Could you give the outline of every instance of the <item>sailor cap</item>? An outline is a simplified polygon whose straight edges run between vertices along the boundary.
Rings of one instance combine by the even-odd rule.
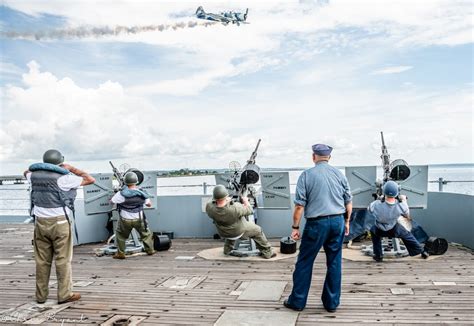
[[[314,154],[321,156],[329,156],[331,153],[333,148],[330,146],[323,144],[316,144],[312,146],[312,150]]]

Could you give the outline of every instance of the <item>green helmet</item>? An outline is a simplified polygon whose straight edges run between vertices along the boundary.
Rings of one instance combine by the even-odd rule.
[[[43,161],[44,163],[48,163],[56,165],[58,165],[64,162],[64,156],[59,151],[54,149],[49,149],[51,150],[46,151],[43,156]]]
[[[136,173],[132,172],[127,172],[124,177],[124,183],[127,185],[133,185],[138,184],[138,178]]]
[[[227,188],[222,185],[216,185],[213,190],[213,198],[216,200],[226,198],[229,194]]]

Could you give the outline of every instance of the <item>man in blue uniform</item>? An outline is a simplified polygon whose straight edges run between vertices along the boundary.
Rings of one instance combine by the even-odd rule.
[[[117,253],[112,257],[115,259],[125,259],[125,255],[126,241],[134,228],[140,234],[141,240],[143,243],[145,252],[149,255],[155,254],[153,236],[147,225],[145,216],[143,211],[144,206],[151,207],[152,205],[148,194],[142,191],[137,187],[138,178],[135,172],[127,172],[124,177],[125,188],[118,192],[111,198],[111,202],[116,204],[120,215],[115,232],[115,239],[117,246]]]
[[[352,198],[346,177],[336,168],[328,164],[331,155],[332,147],[322,144],[316,144],[312,146],[314,167],[303,172],[298,179],[295,197],[295,208],[293,216],[292,236],[295,240],[300,238],[299,225],[303,211],[306,222],[301,241],[300,250],[293,275],[293,287],[291,295],[284,302],[285,307],[298,311],[303,310],[306,305],[308,294],[310,288],[314,261],[319,251],[323,246],[326,257],[327,271],[322,296],[323,307],[329,312],[335,312],[340,302],[342,249],[344,234],[349,235],[349,223],[352,210]]]
[[[402,216],[409,218],[409,209],[406,198],[403,194],[399,196],[399,188],[397,183],[393,181],[387,181],[383,187],[384,197],[384,201],[378,200],[371,203],[368,208],[369,212],[375,217],[375,224],[370,231],[373,244],[373,259],[378,262],[383,262],[383,254],[381,237],[401,238],[407,249],[411,257],[419,254],[426,259],[429,255],[422,247],[413,235],[401,225],[398,222],[399,217]],[[400,199],[400,202],[397,198],[397,195]]]

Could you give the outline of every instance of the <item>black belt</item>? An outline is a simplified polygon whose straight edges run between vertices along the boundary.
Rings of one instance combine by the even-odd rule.
[[[341,214],[324,215],[315,217],[310,217],[306,218],[308,222],[309,221],[312,220],[327,219],[335,217],[338,217],[343,215],[343,213],[339,213]]]

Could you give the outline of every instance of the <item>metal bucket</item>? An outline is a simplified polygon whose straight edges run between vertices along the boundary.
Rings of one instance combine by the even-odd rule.
[[[157,251],[165,251],[171,248],[171,241],[169,237],[166,235],[161,235],[158,233],[154,233],[154,249]]]
[[[297,244],[295,240],[294,240],[290,237],[282,237],[280,241],[280,252],[283,254],[292,254],[296,252],[297,248]]]
[[[442,255],[447,251],[448,247],[448,243],[446,239],[442,238],[433,237],[429,237],[427,241],[426,240],[424,249],[431,255]]]

